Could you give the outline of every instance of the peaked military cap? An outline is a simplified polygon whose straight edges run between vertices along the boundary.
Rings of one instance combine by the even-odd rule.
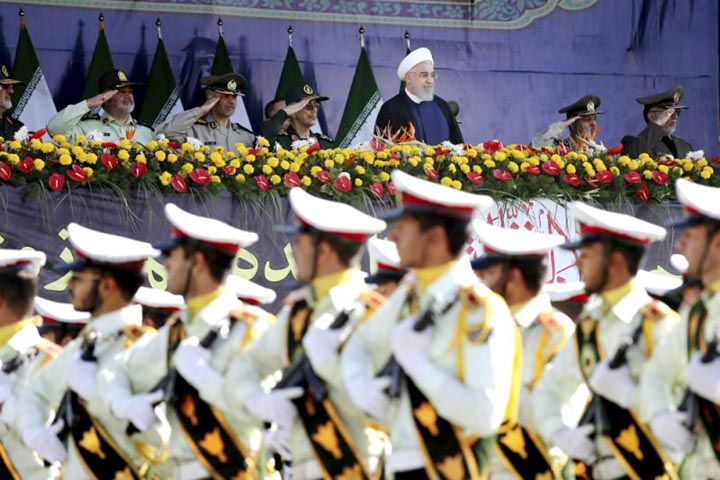
[[[676,86],[669,90],[661,93],[637,98],[636,101],[641,104],[646,106],[647,108],[656,107],[660,107],[667,108],[671,107],[677,109],[687,109],[688,107],[680,105],[679,103],[683,96],[684,92],[684,88],[681,86]]]
[[[245,303],[258,306],[274,302],[277,296],[276,292],[269,288],[264,287],[252,281],[236,275],[229,275],[225,282],[225,287],[236,295],[239,299]]]
[[[101,92],[129,87],[144,85],[145,84],[141,82],[129,81],[127,76],[123,71],[114,69],[102,74],[98,80],[98,87]]]
[[[133,302],[142,306],[145,307],[156,309],[172,311],[181,311],[185,305],[184,298],[180,295],[173,294],[167,291],[141,286],[135,294],[133,298]]]
[[[242,75],[234,73],[226,73],[228,74],[203,77],[201,80],[201,84],[209,90],[228,95],[243,95],[243,93],[247,84],[246,80]]]
[[[368,254],[377,264],[377,270],[372,274],[365,278],[365,282],[369,284],[381,284],[393,281],[398,281],[402,279],[407,271],[401,268],[401,263],[396,244],[389,240],[373,237],[367,240]]]
[[[303,85],[294,85],[287,88],[284,97],[287,105],[299,102],[306,99],[315,100],[319,102],[325,101],[329,99],[329,97],[319,95],[308,83]]]
[[[52,301],[41,297],[36,296],[34,300],[34,307],[37,314],[41,316],[43,320],[42,327],[54,323],[62,323],[82,325],[86,324],[90,317],[90,312],[82,312],[75,309],[72,304]]]
[[[6,275],[10,274],[19,276],[30,277],[35,276],[38,269],[44,265],[46,261],[46,257],[45,253],[39,251],[29,250],[0,249],[0,274]]]
[[[479,220],[474,220],[472,224],[473,230],[483,245],[484,254],[471,262],[472,268],[476,270],[482,270],[504,260],[515,259],[535,259],[540,260],[550,253],[554,248],[564,243],[565,239],[559,235],[540,233],[527,230],[505,228],[488,224]]]
[[[566,113],[568,118],[572,118],[578,116],[586,116],[599,114],[603,114],[604,112],[596,110],[601,105],[601,100],[598,96],[590,94],[583,97],[571,104],[563,107],[557,113]]]
[[[686,228],[695,225],[712,222],[720,222],[720,188],[698,184],[685,179],[678,179],[675,184],[676,195],[685,212],[684,216],[669,222],[668,226],[673,227]]]
[[[9,71],[6,65],[0,65],[0,85],[12,85],[23,84],[23,81],[11,78]]]

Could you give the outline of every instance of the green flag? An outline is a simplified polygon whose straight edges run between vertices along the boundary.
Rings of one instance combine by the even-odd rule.
[[[13,69],[13,77],[25,83],[16,86],[12,98],[12,103],[14,107],[13,116],[23,122],[31,130],[38,130],[45,127],[49,119],[57,113],[53,99],[42,71],[25,22],[24,14],[21,13],[20,31]]]
[[[290,86],[295,85],[300,85],[305,83],[299,64],[292,45],[289,44],[276,92],[275,97],[276,99],[284,97],[286,89]]]
[[[183,111],[183,106],[179,96],[179,92],[171,68],[162,37],[159,37],[148,81],[147,93],[138,117],[139,121],[154,128],[170,116]]]
[[[375,121],[380,109],[382,102],[365,47],[361,47],[360,55],[340,125],[336,137],[338,147],[347,147],[371,140],[373,133]]]
[[[110,70],[114,69],[112,58],[104,29],[104,20],[101,15],[98,37],[90,64],[82,98],[86,99],[94,96],[100,93],[98,87],[98,79],[104,73]]]
[[[235,73],[232,64],[223,34],[220,33],[218,42],[211,70],[211,75],[221,75],[229,73]],[[252,131],[252,126],[243,100],[243,96],[239,96],[236,107],[231,119],[232,123],[237,123]]]

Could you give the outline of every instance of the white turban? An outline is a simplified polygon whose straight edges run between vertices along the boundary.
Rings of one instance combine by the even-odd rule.
[[[407,72],[420,63],[428,61],[432,64],[434,63],[431,51],[427,48],[423,47],[412,51],[402,60],[398,67],[397,72],[398,78],[403,81]]]

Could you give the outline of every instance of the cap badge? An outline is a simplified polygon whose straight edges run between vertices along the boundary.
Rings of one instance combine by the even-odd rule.
[[[127,81],[127,77],[124,72],[120,71],[118,73],[118,78],[119,80],[124,82]]]
[[[595,112],[595,105],[593,101],[589,101],[586,106],[586,110],[589,112]]]
[[[304,85],[303,90],[307,95],[312,95],[314,92],[311,86],[307,85]]]
[[[227,87],[230,91],[235,92],[237,88],[237,84],[235,80],[231,80],[227,83]]]
[[[677,90],[674,94],[673,99],[674,103],[678,103],[680,99],[680,92],[678,91]]]
[[[1,69],[3,77],[9,77],[9,73],[7,67],[4,65],[2,65]]]

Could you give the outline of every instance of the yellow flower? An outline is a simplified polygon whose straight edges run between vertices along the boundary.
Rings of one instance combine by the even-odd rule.
[[[588,158],[586,155],[581,153],[581,154],[578,155],[578,158],[583,162],[587,162]]]
[[[631,160],[628,165],[628,167],[632,170],[637,170],[639,167],[639,162],[634,160]]]
[[[390,175],[386,172],[382,171],[384,172],[380,172],[380,175],[379,175],[382,182],[386,182],[390,180]]]
[[[209,174],[215,174],[217,171],[217,167],[211,166],[209,166],[208,169],[207,168]]]
[[[533,166],[539,166],[540,160],[537,156],[533,156],[529,158],[528,157],[528,162]],[[544,156],[545,158],[544,162],[545,161],[548,159],[546,158],[548,157]]]
[[[132,146],[131,142],[127,139],[122,139],[120,142],[120,146],[125,149],[129,149],[133,147]]]
[[[264,137],[260,136],[258,136],[256,141],[257,145],[261,146],[262,147],[268,147],[270,146],[270,142]]]
[[[67,141],[65,136],[64,136],[60,134],[56,134],[51,138],[57,143],[62,143]]]
[[[457,167],[453,164],[449,164],[448,167],[449,172],[454,173],[456,173],[457,169]]]
[[[618,167],[615,166],[611,166],[610,169],[611,173],[615,176],[619,176],[620,175],[620,171]]]
[[[460,166],[461,171],[466,174],[470,171],[470,167],[468,164],[464,164]]]
[[[8,155],[8,161],[14,165],[16,165],[18,164],[20,160],[18,155],[13,153]]]
[[[626,166],[629,165],[630,161],[630,158],[626,155],[621,155],[617,160],[618,164],[622,166]]]
[[[329,159],[324,162],[324,166],[327,168],[332,168],[335,166],[335,162],[332,160]]]
[[[215,164],[217,165],[215,166],[221,166],[216,164],[222,162],[224,163],[222,155],[216,151],[215,151],[211,153],[209,157],[211,162]]]
[[[235,169],[240,168],[241,163],[240,162],[239,160],[235,159],[234,159],[230,161],[230,166]]]
[[[91,152],[89,152],[84,155],[85,159],[84,157],[85,162],[94,165],[97,161],[98,158],[96,154]]]
[[[491,160],[492,158],[492,156],[486,153],[483,153],[480,158],[484,161]]]
[[[700,176],[704,179],[709,179],[713,174],[712,168],[709,169],[711,170],[706,170],[704,169],[700,174]]]
[[[244,183],[245,181],[245,177],[243,174],[239,174],[235,176],[235,180],[239,183]]]
[[[194,169],[193,165],[189,163],[185,163],[182,167],[182,170],[188,173],[192,172]]]
[[[168,154],[167,161],[170,163],[175,163],[178,159],[177,155],[173,153],[169,153],[171,154]]]
[[[451,187],[457,190],[461,190],[462,188],[462,182],[458,180],[454,180],[451,184]]]
[[[568,164],[566,167],[566,172],[570,174],[574,174],[576,173],[576,169],[574,165],[572,164]]]
[[[245,157],[245,161],[248,162],[252,163],[253,162],[256,160],[256,156],[254,154],[250,154],[246,156]]]
[[[435,151],[433,148],[429,147],[428,147],[423,150],[423,154],[427,156],[434,155]]]
[[[246,146],[241,143],[237,143],[236,145],[235,143],[235,150],[243,157],[248,155],[248,150]],[[247,160],[250,161],[252,160]]]
[[[645,170],[641,173],[643,173],[643,177],[648,180],[652,179],[652,171],[648,170]]]
[[[33,163],[34,167],[34,169],[39,171],[43,170],[45,166],[45,162],[41,159],[35,159]]]
[[[263,165],[262,170],[262,171],[265,175],[269,175],[273,173],[273,168],[268,165]]]
[[[59,160],[60,164],[66,166],[71,164],[72,163],[72,159],[70,155],[68,154],[64,154],[60,156]]]
[[[78,134],[75,137],[75,141],[76,145],[84,145],[86,142],[86,138],[84,135]]]
[[[360,165],[356,165],[355,168],[355,172],[360,175],[364,175],[366,171],[365,168]]]
[[[319,166],[315,165],[316,166],[312,166],[310,172],[313,176],[317,174],[318,172],[322,170],[323,169]]]
[[[85,149],[84,151],[82,147],[78,147],[76,146],[71,148],[70,150],[74,156],[75,155],[77,157],[82,157],[85,153]]]
[[[663,173],[669,173],[669,167],[666,165],[659,165],[658,168],[659,171]]]
[[[299,172],[300,168],[301,168],[301,164],[296,162],[294,162],[290,164],[290,171],[295,172]]]
[[[221,183],[221,181],[220,177],[216,175],[212,175],[210,178],[212,183]]]
[[[147,162],[146,158],[143,154],[139,154],[137,155],[136,155],[135,159],[138,163],[142,163],[146,164]]]
[[[363,183],[362,179],[358,178],[357,177],[354,181],[355,186],[359,187],[363,185]]]
[[[205,162],[206,158],[205,154],[201,152],[195,152],[194,157],[194,159],[198,161],[199,162]]]
[[[698,168],[702,168],[708,165],[708,164],[707,160],[703,159],[699,159],[695,164],[695,167]]]
[[[249,164],[245,164],[243,167],[243,172],[248,175],[250,175],[254,173],[254,168],[253,166]]]
[[[425,168],[433,168],[434,164],[434,160],[433,157],[425,157],[424,161],[425,165],[429,165],[430,166]]]
[[[494,161],[492,160],[485,160],[484,163],[485,166],[489,168],[494,168],[496,165]]]
[[[266,164],[273,168],[275,168],[279,165],[279,161],[278,158],[274,157],[271,157],[267,159]]]
[[[150,140],[145,146],[148,150],[154,150],[158,148],[158,142],[154,140]]]
[[[30,146],[33,150],[37,150],[41,149],[42,145],[42,142],[38,139],[31,139],[29,144]]]
[[[650,158],[649,154],[645,153],[641,153],[638,157],[639,160],[646,160],[650,159]]]
[[[306,175],[304,175],[301,179],[301,183],[306,187],[311,185],[312,181],[310,177]]]
[[[58,148],[56,153],[59,155],[68,154],[70,153],[68,149],[66,148]]]
[[[124,161],[128,160],[130,157],[129,153],[126,150],[122,149],[118,151],[118,155],[117,155],[119,160]]]
[[[685,171],[689,171],[693,169],[694,166],[692,162],[688,160],[683,160],[682,163],[682,167]]]
[[[519,171],[519,167],[517,163],[514,161],[510,161],[508,164],[508,170],[512,173],[514,174],[518,172]]]
[[[496,153],[495,151],[494,157],[496,161],[505,161],[507,158],[507,154],[501,151],[497,151]]]
[[[200,150],[201,152],[205,153],[209,151],[210,149],[211,148],[207,145],[203,145]]]
[[[478,173],[476,174],[481,174],[483,170],[482,171],[482,167],[478,165],[474,165],[472,168],[473,172]]]
[[[440,183],[445,186],[449,186],[452,184],[453,180],[450,178],[446,176],[444,176],[443,178],[442,176]]]
[[[682,168],[678,166],[674,166],[672,169],[673,174],[680,175],[683,173],[683,168]]]
[[[288,170],[290,166],[290,163],[286,160],[282,160],[280,163],[280,167],[284,170]]]
[[[334,157],[334,161],[338,164],[343,164],[345,160],[345,159],[344,155],[340,154],[336,154]]]
[[[154,152],[154,154],[155,158],[160,162],[164,161],[167,157],[166,153],[162,150],[158,150]]]
[[[269,179],[270,181],[273,185],[277,185],[281,183],[282,181],[281,177],[279,175],[275,174],[276,175],[272,175]]]
[[[92,176],[94,172],[92,168],[88,167],[83,167],[83,170],[87,173],[88,177],[88,178],[92,177]]]
[[[167,172],[164,172],[158,177],[162,185],[167,186],[169,185],[172,177],[172,173],[165,171]]]

